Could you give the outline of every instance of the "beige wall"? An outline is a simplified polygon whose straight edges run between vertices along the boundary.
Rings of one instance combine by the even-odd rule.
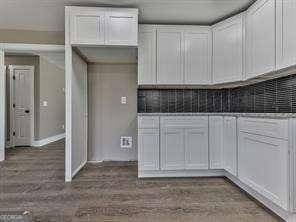
[[[104,160],[117,160],[124,161],[137,159],[137,76],[137,64],[89,64],[88,67],[89,112],[89,145],[88,156],[89,160],[99,161]],[[120,136],[133,136],[133,145],[132,149],[122,149],[120,146]],[[122,106],[121,102],[121,96],[127,96],[127,104]]]
[[[34,80],[35,94],[34,92],[35,112],[35,140],[39,140],[43,139],[63,133],[64,131],[61,126],[65,124],[65,96],[63,90],[65,86],[65,71],[53,63],[42,57],[36,56],[5,56],[5,65],[31,65],[35,67]],[[7,132],[9,132],[9,108],[8,97],[7,100]],[[48,101],[48,106],[46,107],[41,106],[42,101]],[[7,85],[7,90],[9,89],[9,85]],[[9,98],[9,92],[7,91],[7,94]]]
[[[39,65],[40,69],[39,84],[39,100],[38,104],[42,105],[42,101],[48,101],[48,107],[40,106],[38,118],[39,122],[39,129],[37,133],[36,138],[38,140],[44,139],[49,137],[64,133],[65,131],[62,127],[65,123],[65,94],[63,90],[65,87],[65,70],[59,67],[53,63],[47,60],[41,55]]]
[[[3,43],[16,43],[37,44],[53,44],[64,45],[64,36],[65,36],[64,32],[42,31],[19,30],[14,30],[0,29],[0,42]]]

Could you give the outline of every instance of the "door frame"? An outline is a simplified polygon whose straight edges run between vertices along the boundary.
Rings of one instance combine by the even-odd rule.
[[[30,70],[32,76],[31,81],[32,81],[30,89],[30,102],[31,100],[30,107],[31,112],[30,125],[30,146],[34,146],[35,136],[35,100],[34,102],[35,97],[34,95],[35,93],[35,89],[34,82],[35,84],[34,77],[35,66],[19,65],[9,65],[8,68],[9,72],[10,90],[10,118],[10,140],[11,138],[10,144],[13,148],[15,145],[15,138],[13,135],[13,131],[15,128],[15,114],[13,106],[14,91],[12,86],[14,83],[13,77],[15,68],[16,69],[25,69]]]
[[[6,138],[5,137],[6,129],[5,131],[6,115],[5,117],[6,111],[6,106],[5,102],[6,94],[6,88],[4,84],[7,81],[5,81],[4,58],[5,53],[9,52],[16,53],[27,53],[35,55],[37,55],[41,52],[65,52],[65,46],[63,45],[47,44],[32,44],[12,43],[0,43],[0,161],[1,161],[5,160],[5,142]]]

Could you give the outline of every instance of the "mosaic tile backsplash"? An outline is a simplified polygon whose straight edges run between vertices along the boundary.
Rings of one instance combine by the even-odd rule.
[[[166,113],[189,112],[231,112],[254,113],[292,113],[296,112],[296,75],[292,75],[285,77],[267,81],[251,85],[229,89],[221,89],[217,90],[209,89],[138,89],[138,113],[149,113],[162,112]]]

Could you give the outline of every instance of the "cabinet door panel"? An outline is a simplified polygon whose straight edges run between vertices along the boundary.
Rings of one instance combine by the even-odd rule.
[[[159,170],[159,130],[157,129],[139,129],[138,132],[138,153],[139,161],[138,159],[139,164],[138,166],[140,171],[147,170]]]
[[[208,130],[206,129],[185,129],[185,168],[188,169],[208,169]]]
[[[224,130],[223,129],[224,134],[223,139],[223,168],[230,173],[236,176],[237,174],[237,129],[236,118],[234,117],[224,117],[224,122],[223,126]]]
[[[81,13],[83,12],[77,13],[73,13],[71,19],[71,43],[74,44],[96,44],[103,45],[105,40],[104,38],[105,32],[104,15],[104,12],[89,12]]]
[[[223,165],[222,161],[223,155],[222,151],[223,145],[223,117],[221,116],[212,116],[214,117],[209,117],[209,135],[210,141],[209,139],[210,159],[210,168],[213,169],[223,169]]]
[[[211,56],[212,42],[211,33],[209,29],[204,29],[200,28],[200,30],[186,31],[184,35],[185,47],[185,84],[211,84]]]
[[[243,14],[239,15],[226,20],[219,23],[213,27],[213,84],[222,83],[238,81],[242,80],[243,74],[243,32]]]
[[[164,170],[181,170],[185,168],[184,164],[185,164],[184,136],[183,129],[173,128],[162,128],[161,131],[161,169]]]
[[[105,44],[108,45],[122,45],[137,46],[138,32],[138,22],[137,15],[133,13],[121,12],[107,12],[105,13],[106,17],[106,37]]]
[[[183,46],[182,41],[183,39],[182,35],[182,31],[176,30],[170,30],[158,29],[157,34],[157,84],[183,84]]]
[[[139,37],[138,58],[138,83],[139,85],[144,84],[156,84],[156,28],[154,27],[149,28],[141,27],[140,26]]]
[[[276,14],[277,22],[277,69],[285,68],[296,64],[296,31],[295,27],[296,13],[296,1],[288,0],[278,0],[277,3],[277,16]]]
[[[247,37],[247,41],[246,45],[247,55],[246,67],[247,69],[246,73],[246,77],[249,78],[255,77],[275,70],[275,49],[276,45],[275,38],[276,33],[275,16],[275,0],[258,0],[247,12],[247,31],[246,29]]]
[[[288,142],[285,140],[276,139],[267,137],[240,132],[239,138],[238,175],[241,180],[252,188],[276,204],[287,210],[288,208]]]

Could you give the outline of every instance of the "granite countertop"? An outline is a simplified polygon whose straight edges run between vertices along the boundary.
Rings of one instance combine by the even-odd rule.
[[[138,116],[228,116],[243,117],[262,118],[284,119],[291,118],[296,118],[296,113],[138,113]]]

